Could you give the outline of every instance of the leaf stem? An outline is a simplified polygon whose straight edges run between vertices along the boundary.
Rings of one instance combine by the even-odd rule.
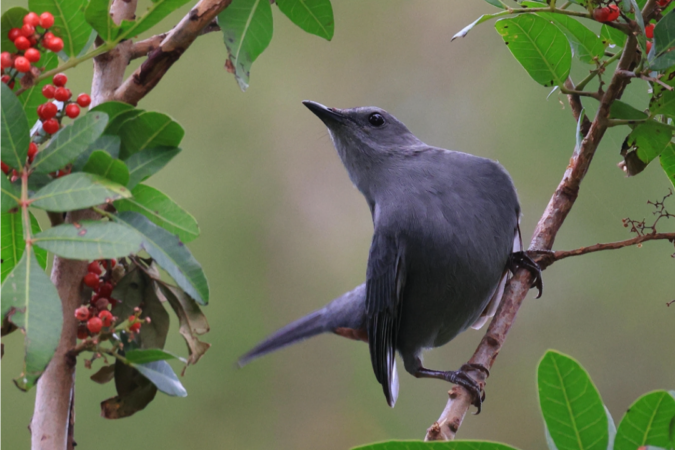
[[[616,54],[612,55],[608,60],[602,61],[599,67],[590,72],[590,74],[577,84],[576,89],[581,90],[597,75],[604,71],[607,66],[613,62],[619,59],[621,55],[621,52],[617,52]]]
[[[27,169],[25,167],[21,174],[21,201],[20,206],[22,210],[23,221],[24,227],[24,240],[26,244],[26,251],[30,250],[32,244],[31,235],[31,224],[30,217],[28,209],[29,202],[28,197],[28,178],[29,174]]]

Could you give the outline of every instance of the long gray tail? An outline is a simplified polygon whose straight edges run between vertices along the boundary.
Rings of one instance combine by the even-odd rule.
[[[238,365],[242,367],[258,357],[325,332],[332,332],[341,327],[357,330],[365,326],[365,283],[335,299],[324,307],[282,328],[268,337],[251,350],[238,359]]]

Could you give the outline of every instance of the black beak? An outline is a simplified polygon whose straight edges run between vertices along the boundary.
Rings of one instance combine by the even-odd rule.
[[[301,102],[311,111],[325,123],[328,125],[328,123],[343,122],[346,117],[339,109],[331,108],[325,106],[319,103],[307,100]]]

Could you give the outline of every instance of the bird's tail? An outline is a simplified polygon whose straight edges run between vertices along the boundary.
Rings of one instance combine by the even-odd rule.
[[[355,289],[337,298],[324,307],[282,328],[268,337],[251,350],[238,359],[238,366],[242,367],[251,361],[261,356],[322,333],[333,332],[339,328],[344,328],[357,330],[361,327],[365,317],[365,285],[361,285]]]

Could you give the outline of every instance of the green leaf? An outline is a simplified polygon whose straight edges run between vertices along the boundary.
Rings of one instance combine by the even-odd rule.
[[[118,159],[114,159],[106,152],[102,150],[95,150],[90,156],[82,171],[98,175],[126,187],[129,180],[129,171],[125,163]]]
[[[118,395],[101,402],[101,415],[108,419],[117,419],[131,416],[136,412],[145,408],[155,397],[157,389],[151,382],[132,367],[125,364],[118,360],[114,363],[114,371],[115,385]]]
[[[2,270],[1,279],[3,283],[6,277],[16,265],[21,258],[25,250],[25,243],[23,233],[22,213],[17,212],[15,213],[2,213],[2,229],[1,233],[2,247]],[[39,265],[45,270],[47,261],[47,252],[40,248],[33,248],[34,252]],[[38,234],[41,230],[36,218],[29,212],[31,224],[31,231],[32,235]]]
[[[79,155],[85,151],[89,146],[93,142],[101,135],[108,121],[108,117],[105,113],[97,112],[89,113],[77,119],[69,125],[63,128],[56,134],[52,138],[48,146],[38,153],[32,166],[35,172],[40,173],[49,173],[62,168],[72,161]]]
[[[626,34],[605,24],[603,24],[601,28],[600,37],[606,45],[615,45],[622,48],[625,44],[627,38]]]
[[[108,125],[104,131],[104,135],[117,135],[124,124],[129,121],[132,120],[144,112],[144,110],[135,109],[131,109],[127,111],[123,111],[116,115],[114,119],[109,121]]]
[[[538,383],[539,397],[542,414],[551,436],[558,450],[606,450],[609,439],[607,416],[600,395],[584,368],[577,362],[571,358],[555,351],[548,350],[538,366]]]
[[[503,3],[499,0],[485,0],[485,1],[493,6],[494,6],[501,9],[506,9]]]
[[[646,164],[650,163],[654,159],[659,156],[669,142],[672,136],[672,129],[666,125],[650,119],[649,121],[638,124],[627,137],[622,147],[622,154],[627,151],[635,150],[640,160]]]
[[[35,255],[29,247],[2,285],[2,319],[7,318],[25,332],[25,357],[23,373],[13,381],[22,390],[26,391],[33,387],[51,359],[56,349],[60,339],[62,323],[62,314],[61,301],[55,287],[36,259]]]
[[[667,90],[657,84],[653,89],[653,95],[650,101],[649,107],[651,115],[658,114],[664,114],[675,118],[675,92]]]
[[[22,167],[25,163],[29,144],[30,144],[30,130],[26,115],[20,101],[8,86],[4,83],[1,83],[1,97],[2,127],[0,140],[2,161],[11,167],[17,169]]]
[[[91,0],[85,11],[85,19],[105,42],[113,42],[119,33],[119,28],[113,21],[109,11],[113,0]]]
[[[167,115],[156,112],[143,112],[132,120],[126,120],[118,131],[121,139],[120,159],[125,160],[134,154],[148,148],[162,146],[173,147],[177,147],[180,143],[184,135],[184,130],[178,123],[174,121]]]
[[[174,235],[155,225],[142,215],[132,211],[126,211],[116,215],[117,219],[137,231],[142,237],[142,246],[150,255],[176,282],[180,287],[200,304],[208,304],[209,294],[209,288],[204,272],[187,247]]]
[[[187,392],[169,365],[166,361],[156,361],[144,364],[131,364],[131,365],[154,384],[159,390],[171,396],[183,397],[187,396]]]
[[[675,46],[675,12],[671,11],[662,18],[656,25],[654,29],[654,34],[653,41],[655,48],[655,52],[657,55],[665,52],[672,47]]]
[[[116,201],[114,205],[119,212],[130,211],[141,213],[157,225],[178,236],[182,242],[186,243],[191,241],[198,237],[200,231],[196,221],[193,216],[183,209],[162,192],[152,187],[140,184],[131,191],[133,197],[126,199]]]
[[[160,170],[174,157],[182,150],[176,147],[154,147],[152,148],[147,148],[134,154],[125,161],[129,169],[130,178],[127,187],[132,190],[137,184]]]
[[[654,59],[650,64],[650,68],[653,70],[662,71],[670,68],[675,65],[675,51],[671,51],[664,54]]]
[[[140,34],[149,29],[158,23],[172,12],[189,2],[191,0],[153,0],[151,5],[145,14],[133,21],[122,21],[121,28],[117,39],[127,39]]]
[[[660,163],[663,169],[675,188],[675,145],[671,142],[663,151],[660,156]]]
[[[105,151],[113,158],[118,158],[121,142],[119,136],[113,135],[102,135],[87,147],[87,149],[77,157],[73,164],[72,171],[81,171],[91,155],[94,151],[99,150]]]
[[[140,250],[141,240],[137,233],[122,225],[114,222],[96,221],[84,221],[77,224],[64,224],[50,228],[34,236],[34,243],[44,249],[65,258],[83,260],[106,259],[123,257]]]
[[[470,24],[466,26],[452,37],[451,40],[452,41],[458,38],[462,38],[466,36],[475,26],[480,24],[495,17],[493,14],[486,14],[481,16]]]
[[[329,0],[277,0],[276,3],[279,8],[292,22],[305,31],[323,38],[330,41],[334,33],[334,20],[332,6]]]
[[[51,82],[51,79],[44,79],[21,94],[18,98],[22,105],[29,124],[34,124],[38,120],[37,107],[45,102],[46,100],[42,93],[42,87]],[[42,52],[42,58],[36,63],[36,67],[43,67],[47,70],[54,69],[58,63],[58,59],[57,55],[51,52]]]
[[[100,104],[90,110],[90,112],[102,112],[108,115],[109,121],[109,125],[118,116],[124,112],[134,110],[133,106],[127,103],[120,102],[114,101],[109,101]],[[138,112],[143,111],[141,110],[137,110]]]
[[[620,100],[615,100],[610,107],[610,118],[614,119],[635,120],[640,120],[648,118],[647,114]]]
[[[22,7],[12,7],[2,14],[0,29],[2,30],[1,37],[1,52],[6,52],[15,53],[19,50],[14,46],[13,42],[9,40],[8,33],[12,28],[21,28],[23,24],[23,18],[29,11]]]
[[[619,425],[615,441],[614,450],[633,450],[646,445],[670,449],[674,448],[670,436],[670,427],[675,417],[675,400],[671,394],[663,389],[643,395],[629,408]]]
[[[39,15],[43,12],[49,12],[53,14],[55,20],[53,25],[50,29],[55,35],[62,38],[64,43],[64,47],[63,51],[70,57],[76,57],[86,45],[92,30],[91,26],[86,22],[84,12],[87,5],[87,0],[29,0],[28,4],[31,11],[36,11]]]
[[[263,0],[233,0],[231,4],[218,15],[218,22],[223,32],[225,45],[228,51],[229,57],[226,63],[226,67],[229,72],[234,74],[241,90],[245,91],[248,87],[251,65],[256,59],[267,47],[272,39],[273,29],[273,23],[271,7],[269,1]]]
[[[466,440],[467,441],[455,440],[457,441],[441,442],[407,441],[391,441],[365,445],[353,448],[352,450],[516,450],[515,448],[507,445],[495,442]]]
[[[572,57],[570,46],[563,32],[556,26],[542,18],[531,14],[524,14],[516,17],[501,19],[496,22],[495,27],[507,45],[513,55],[533,79],[544,86],[561,86],[569,75]]]
[[[4,213],[8,212],[11,208],[17,208],[20,201],[21,194],[18,188],[10,182],[10,180],[4,174],[0,175],[2,195],[1,200],[1,212]]]
[[[173,359],[177,359],[185,362],[184,359],[163,350],[154,348],[149,349],[138,349],[130,350],[125,353],[125,358],[130,362],[136,364],[143,364],[156,361]]]
[[[131,193],[128,189],[105,178],[94,174],[78,172],[56,179],[35,193],[30,199],[32,201],[31,206],[49,211],[62,212],[76,210],[111,202],[118,199],[130,197]]]
[[[580,61],[590,64],[594,64],[604,55],[605,47],[601,39],[592,31],[583,25],[573,17],[559,14],[539,12],[538,15],[552,22],[558,26],[568,38],[574,54]]]

